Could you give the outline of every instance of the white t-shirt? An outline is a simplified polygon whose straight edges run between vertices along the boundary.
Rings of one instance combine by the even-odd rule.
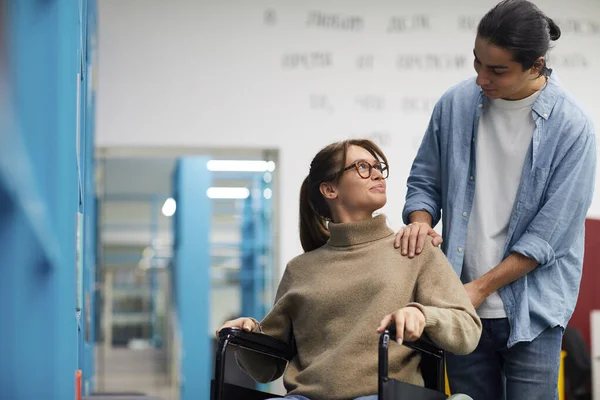
[[[468,224],[462,278],[465,283],[474,280],[488,272],[502,261],[509,222],[520,181],[525,158],[531,143],[535,126],[532,114],[532,106],[539,95],[540,91],[524,99],[515,101],[491,99],[480,117],[476,142],[475,194]],[[481,318],[502,318],[507,316],[499,294],[495,292],[481,304],[477,311]]]

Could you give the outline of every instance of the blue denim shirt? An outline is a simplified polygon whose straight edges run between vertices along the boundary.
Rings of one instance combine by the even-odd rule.
[[[573,313],[578,295],[582,271],[584,244],[584,221],[592,199],[596,165],[595,135],[592,121],[560,86],[556,77],[551,75],[546,86],[533,105],[532,113],[536,128],[524,162],[522,175],[509,224],[503,257],[515,252],[537,260],[539,264],[533,271],[499,290],[511,327],[508,346],[535,339],[546,327],[565,326]],[[403,217],[405,224],[413,211],[424,210],[431,214],[434,226],[443,218],[443,250],[457,274],[461,275],[467,226],[475,191],[475,152],[479,119],[488,102],[473,77],[449,89],[436,104],[428,127],[410,173]]]

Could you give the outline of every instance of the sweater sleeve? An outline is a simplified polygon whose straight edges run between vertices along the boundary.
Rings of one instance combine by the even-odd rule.
[[[407,305],[417,307],[422,311],[426,319],[425,332],[435,344],[443,349],[456,354],[470,354],[478,344],[482,330],[481,322],[459,278],[440,249],[433,246],[430,237],[420,256],[421,260],[419,275],[417,281],[415,296],[415,302]]]
[[[273,309],[270,311],[260,323],[260,332],[267,335],[293,346],[293,334],[291,320],[289,315],[286,310],[286,295],[290,286],[290,277],[286,269],[278,288]],[[236,359],[239,367],[255,380],[261,383],[267,383],[277,379],[284,374],[287,363],[283,360],[245,349],[236,348]]]

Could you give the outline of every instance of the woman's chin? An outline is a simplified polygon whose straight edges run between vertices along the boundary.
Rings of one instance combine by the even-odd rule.
[[[386,205],[387,201],[387,197],[384,192],[382,199],[378,199],[378,201],[376,201],[374,205],[375,207],[375,211],[376,211],[382,208]]]

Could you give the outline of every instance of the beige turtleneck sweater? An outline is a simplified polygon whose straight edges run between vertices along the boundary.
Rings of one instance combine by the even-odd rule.
[[[380,215],[369,220],[344,224],[329,223],[331,237],[327,244],[318,249],[301,255],[290,261],[281,280],[273,309],[260,323],[262,332],[288,343],[295,340],[298,351],[285,370],[284,383],[289,394],[300,394],[313,400],[328,399],[349,399],[377,393],[379,323],[385,315],[408,305],[418,307],[426,317],[426,333],[439,347],[457,354],[468,354],[476,348],[481,334],[481,323],[460,280],[441,251],[428,241],[422,253],[413,259],[402,256],[400,250],[393,247],[394,233],[387,227],[385,216]],[[421,357],[406,347],[392,343],[389,352],[390,377],[422,386],[423,382],[418,366]],[[278,378],[284,371],[285,365],[251,352],[238,350],[237,355],[240,366],[258,382],[268,382]]]

